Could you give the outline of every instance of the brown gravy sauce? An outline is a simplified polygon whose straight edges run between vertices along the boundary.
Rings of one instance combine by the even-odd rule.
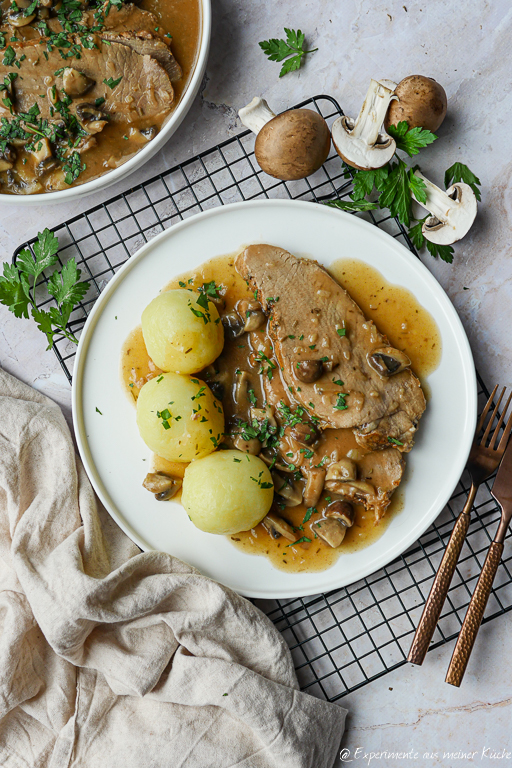
[[[173,83],[174,93],[174,100],[169,111],[149,120],[141,118],[131,123],[134,127],[144,128],[155,126],[159,132],[166,124],[181,101],[193,74],[198,56],[202,25],[200,0],[143,0],[139,4],[141,8],[154,14],[162,28],[172,35],[172,52],[182,69],[183,75],[181,79]],[[130,124],[111,122],[99,133],[95,135],[96,145],[81,155],[86,167],[72,186],[77,186],[98,177],[123,164],[141,150],[141,146],[128,137]],[[19,150],[14,166],[21,178],[25,178],[34,163],[33,155]],[[36,33],[29,27],[17,33],[20,39],[29,38]],[[72,59],[67,65],[79,68],[79,61]],[[45,186],[46,175],[38,180]],[[2,192],[10,192],[6,187]]]
[[[425,388],[425,379],[439,364],[441,356],[441,338],[436,322],[407,289],[388,283],[377,270],[355,259],[341,259],[332,264],[328,270],[351,295],[365,313],[389,339],[391,344],[405,351],[412,360],[413,367]],[[290,572],[310,572],[324,570],[332,566],[340,555],[364,548],[380,537],[396,514],[403,510],[404,492],[400,487],[395,493],[384,518],[376,525],[373,513],[355,504],[355,523],[348,530],[341,546],[333,550],[315,536],[315,522],[321,519],[330,498],[322,498],[308,521],[304,522],[307,511],[305,506],[287,507],[283,514],[297,529],[297,539],[306,535],[312,542],[292,546],[283,538],[273,540],[260,524],[255,529],[229,536],[234,545],[245,553],[266,556],[276,568]],[[231,311],[240,298],[252,298],[252,294],[234,268],[236,253],[212,259],[194,270],[172,280],[163,290],[179,288],[180,282],[196,288],[212,280],[224,287],[225,312]],[[160,371],[148,357],[140,326],[130,333],[123,348],[121,362],[121,377],[128,396],[135,403],[141,387],[149,379],[159,375]],[[226,342],[224,350],[218,361],[221,370],[251,370],[248,357],[258,346],[257,334],[265,335],[264,329]],[[321,451],[328,453],[335,447],[345,454],[351,449],[360,449],[350,429],[325,431]],[[187,465],[169,462],[155,455],[152,469],[165,471],[182,477]],[[223,404],[226,416],[226,432],[230,429],[235,415],[230,398],[224,398]],[[254,391],[260,406],[265,398],[261,377],[253,376]]]
[[[200,0],[142,0],[139,7],[154,14],[163,28],[173,36],[171,49],[176,59],[182,68],[183,74],[181,79],[173,83],[174,99],[170,112],[149,121],[160,131],[166,124],[181,101],[194,71],[199,49],[199,44],[201,33],[201,17]],[[132,142],[126,140],[129,125],[110,123],[96,137],[99,145],[82,156],[87,167],[76,182],[81,184],[123,164],[141,149]]]

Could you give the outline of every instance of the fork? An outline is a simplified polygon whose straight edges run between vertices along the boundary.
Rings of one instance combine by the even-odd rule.
[[[408,661],[418,665],[423,663],[442,610],[455,570],[470,522],[470,514],[478,488],[498,467],[503,456],[512,427],[512,413],[505,426],[504,432],[496,448],[495,445],[512,397],[511,393],[508,399],[487,446],[491,428],[506,390],[503,388],[480,441],[476,440],[483,427],[498,388],[496,385],[484,408],[477,425],[474,440],[466,466],[471,478],[471,486],[465,506],[457,519],[422,613],[408,656]]]

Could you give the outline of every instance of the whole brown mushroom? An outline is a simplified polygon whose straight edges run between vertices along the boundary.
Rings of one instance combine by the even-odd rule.
[[[406,121],[409,128],[422,127],[434,133],[441,125],[445,117],[447,109],[447,98],[443,87],[433,79],[422,75],[411,75],[402,80],[395,89],[394,94],[397,98],[390,103],[384,122],[386,130],[390,125],[397,126],[400,121]]]
[[[330,132],[326,122],[317,112],[307,109],[290,110],[277,116],[271,111],[264,99],[255,97],[250,104],[239,111],[239,115],[243,124],[257,135],[255,146],[255,157],[262,170],[272,177],[287,181],[302,179],[315,173],[327,159],[330,148]]]

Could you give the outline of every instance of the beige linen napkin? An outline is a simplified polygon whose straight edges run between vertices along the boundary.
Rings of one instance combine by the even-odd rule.
[[[91,487],[75,455],[71,438],[60,409],[48,399],[0,370],[0,765],[6,768],[215,768],[242,766],[246,768],[331,768],[337,754],[347,711],[300,692],[287,646],[270,621],[249,602],[180,561],[162,552],[140,553],[103,510],[98,510]]]

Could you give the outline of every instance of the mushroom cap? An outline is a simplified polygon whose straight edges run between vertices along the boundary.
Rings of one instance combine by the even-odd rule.
[[[355,124],[353,119],[343,115],[335,121],[332,127],[332,139],[335,149],[345,163],[359,170],[373,170],[381,167],[391,160],[396,150],[396,144],[393,138],[385,133],[380,133],[374,146],[370,149],[365,141],[350,136]]]
[[[449,223],[444,223],[431,214],[422,225],[422,232],[426,239],[433,243],[441,245],[449,245],[463,238],[472,226],[477,214],[477,200],[472,188],[467,184],[460,182],[452,185],[445,191],[448,196],[458,203],[450,209]]]
[[[394,93],[397,98],[390,103],[384,123],[386,129],[391,125],[396,126],[401,120],[408,123],[409,128],[422,127],[433,132],[439,128],[445,117],[447,109],[447,98],[443,87],[433,79],[422,75],[412,75],[403,79],[396,88]]]
[[[263,126],[257,136],[255,144],[255,155],[258,163],[264,172],[273,177],[285,181],[302,179],[316,172],[327,159],[330,148],[330,132],[326,122],[317,112],[307,109],[299,109],[288,111],[275,117]]]

